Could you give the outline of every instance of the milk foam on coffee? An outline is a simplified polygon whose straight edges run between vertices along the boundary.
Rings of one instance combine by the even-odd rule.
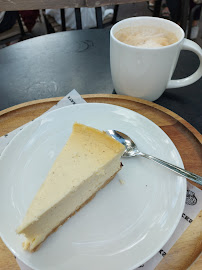
[[[178,41],[177,37],[174,33],[162,28],[158,27],[142,25],[143,26],[132,27],[128,27],[121,29],[117,32],[116,32],[114,36],[120,41],[129,45],[145,48],[156,48],[170,45]]]

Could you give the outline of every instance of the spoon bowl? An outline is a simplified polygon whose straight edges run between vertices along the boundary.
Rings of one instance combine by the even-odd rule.
[[[121,143],[125,146],[125,150],[122,156],[123,157],[130,157],[138,155],[140,152],[137,147],[135,143],[134,142],[130,137],[123,133],[119,131],[113,130],[108,130],[106,133]]]

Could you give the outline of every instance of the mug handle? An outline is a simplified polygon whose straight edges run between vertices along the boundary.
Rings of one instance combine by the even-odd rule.
[[[200,65],[196,72],[191,75],[187,77],[182,79],[172,80],[169,81],[167,87],[165,88],[177,88],[186,86],[191,84],[197,81],[202,75],[202,51],[199,45],[192,41],[187,39],[184,39],[184,42],[182,46],[182,50],[188,50],[192,51],[198,55],[200,61]]]

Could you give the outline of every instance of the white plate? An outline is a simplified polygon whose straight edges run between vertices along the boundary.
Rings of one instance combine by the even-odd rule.
[[[141,150],[182,167],[183,163],[177,150],[172,142],[162,130],[148,119],[130,110],[116,106],[104,104],[83,104],[70,106],[53,111],[34,121],[20,132],[11,142],[5,150],[0,161],[0,215],[1,219],[0,228],[1,237],[11,251],[26,264],[35,269],[42,269],[101,270],[131,270],[145,262],[158,252],[168,240],[174,231],[179,221],[183,211],[186,192],[186,180],[151,161],[138,157],[122,160],[124,166],[112,182],[97,194],[95,198],[46,240],[37,252],[33,253],[23,251],[22,244],[24,237],[16,234],[15,230],[20,223],[32,199],[43,181],[55,158],[59,153],[71,133],[72,126],[75,121],[103,130],[116,129],[124,132],[130,136]],[[123,180],[125,184],[121,184],[119,180]]]

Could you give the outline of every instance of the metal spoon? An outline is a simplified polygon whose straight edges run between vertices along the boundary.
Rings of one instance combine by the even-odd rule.
[[[150,155],[143,153],[139,151],[136,145],[132,139],[125,134],[121,132],[114,130],[107,130],[106,133],[124,145],[126,149],[125,150],[123,154],[123,157],[130,157],[139,156],[144,157],[148,159],[152,160],[161,165],[173,171],[178,174],[191,180],[194,182],[199,184],[202,185],[202,177],[179,167],[159,159]]]

